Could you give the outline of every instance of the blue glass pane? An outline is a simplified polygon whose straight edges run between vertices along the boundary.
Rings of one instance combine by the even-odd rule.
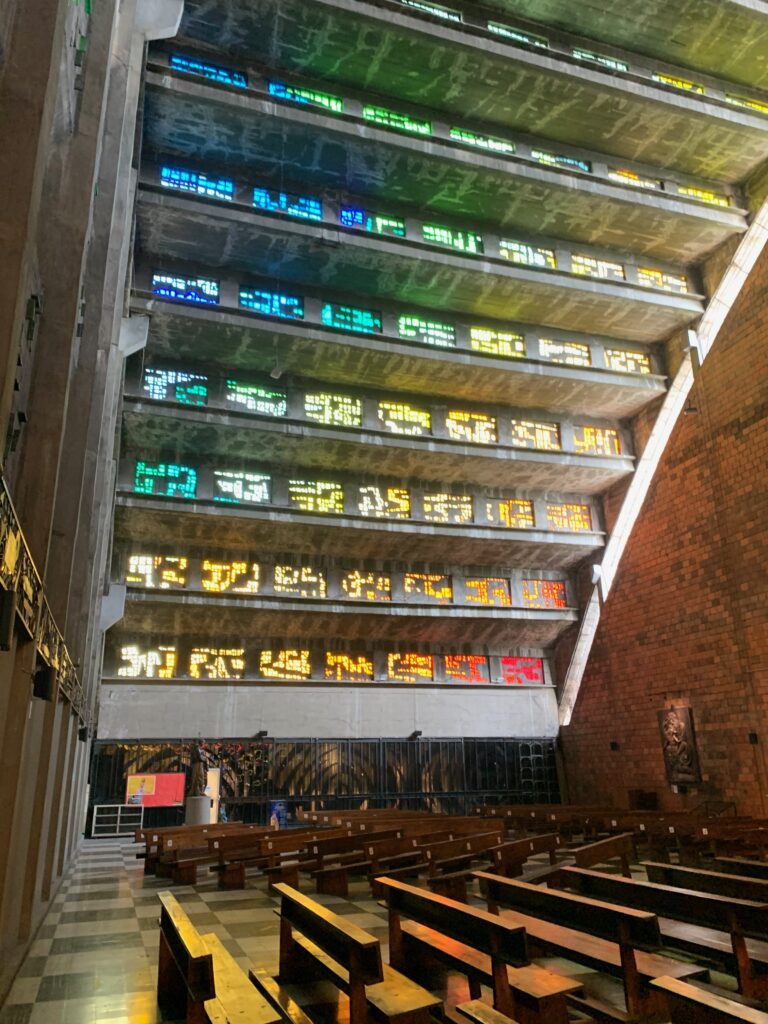
[[[214,178],[202,173],[164,166],[161,170],[160,180],[163,186],[194,194],[222,200],[231,201],[234,196],[234,181],[224,178]]]
[[[134,489],[136,493],[171,497],[194,498],[196,494],[197,471],[193,468],[188,466],[170,463],[148,463],[140,459],[136,464]]]
[[[156,273],[152,275],[152,293],[157,296],[169,299],[207,305],[217,305],[219,301],[219,284],[215,281],[199,277],[189,278],[166,274]]]
[[[304,313],[303,298],[259,289],[250,289],[241,287],[239,293],[240,305],[244,307],[264,315],[294,319],[303,319]]]
[[[200,76],[216,82],[241,88],[247,87],[247,76],[243,73],[194,58],[172,53],[170,60],[170,66],[175,70]]]
[[[282,192],[269,190],[262,188],[253,188],[253,203],[254,207],[273,212],[277,212],[300,218],[318,221],[322,220],[323,212],[321,200],[310,196],[300,196]]]
[[[370,310],[348,306],[328,303],[324,305],[321,314],[322,324],[333,328],[362,333],[382,333],[382,322],[381,313]]]

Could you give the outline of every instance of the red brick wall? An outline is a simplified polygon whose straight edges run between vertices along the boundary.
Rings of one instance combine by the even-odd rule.
[[[691,398],[699,414],[680,416],[628,545],[611,596],[606,604],[570,726],[561,732],[570,799],[627,805],[629,789],[657,790],[661,807],[691,808],[705,799],[735,800],[743,813],[768,814],[768,481],[768,255],[761,257],[694,384]],[[656,711],[674,705],[691,706],[704,781],[686,794],[675,794],[666,782]],[[749,743],[749,732],[758,733],[758,745]],[[610,751],[611,740],[619,743],[619,751]]]

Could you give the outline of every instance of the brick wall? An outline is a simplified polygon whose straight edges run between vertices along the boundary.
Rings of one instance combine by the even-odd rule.
[[[617,806],[627,806],[629,789],[656,790],[661,807],[683,809],[709,799],[735,800],[743,813],[768,814],[768,473],[768,254],[762,255],[694,384],[691,399],[699,414],[681,415],[629,542],[611,595],[605,607],[570,727],[561,731],[570,797],[573,801],[611,801]],[[666,781],[657,718],[659,710],[676,704],[692,708],[703,780],[686,793],[674,793]],[[757,733],[758,745],[750,744],[749,733]]]

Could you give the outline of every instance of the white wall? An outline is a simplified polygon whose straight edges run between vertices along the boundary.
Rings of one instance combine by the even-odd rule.
[[[98,739],[178,738],[200,736],[212,738],[248,737],[265,728],[272,738],[404,738],[417,729],[427,737],[552,737],[558,734],[558,713],[554,688],[482,689],[386,688],[350,688],[155,684],[107,684],[102,685]]]

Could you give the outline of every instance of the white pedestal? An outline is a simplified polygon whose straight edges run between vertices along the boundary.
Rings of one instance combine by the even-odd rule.
[[[209,796],[196,796],[186,798],[185,803],[185,825],[202,825],[209,824],[210,820],[210,812],[211,802]]]

